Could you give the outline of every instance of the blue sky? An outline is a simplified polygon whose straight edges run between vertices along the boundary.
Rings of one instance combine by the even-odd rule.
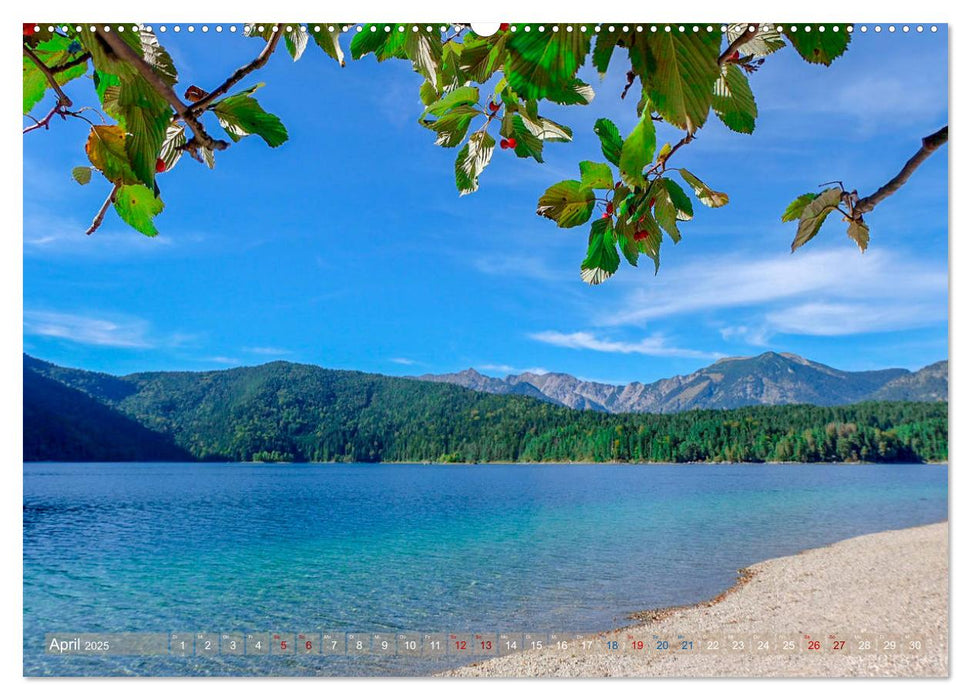
[[[296,64],[283,51],[241,88],[265,80],[256,97],[288,126],[290,142],[274,150],[252,136],[219,155],[214,172],[188,159],[159,179],[166,204],[155,240],[133,232],[110,213],[103,228],[89,238],[82,233],[108,191],[104,182],[81,187],[70,179],[70,167],[83,164],[87,125],[74,119],[24,138],[24,351],[55,362],[118,373],[159,369],[212,369],[279,359],[393,374],[455,371],[472,366],[492,375],[541,368],[609,382],[647,381],[693,370],[723,356],[787,350],[844,369],[919,367],[947,356],[947,148],[933,155],[904,188],[870,214],[871,250],[861,256],[836,216],[807,247],[789,254],[794,227],[778,218],[792,197],[833,179],[869,194],[898,171],[920,141],[947,121],[947,35],[939,33],[856,34],[848,52],[828,68],[806,64],[789,48],[770,57],[752,81],[760,112],[754,136],[734,134],[713,119],[676,159],[711,185],[730,194],[730,205],[712,211],[698,205],[677,247],[665,240],[658,276],[649,262],[592,288],[579,281],[587,228],[562,229],[535,215],[536,199],[550,183],[576,176],[579,160],[602,160],[592,126],[598,116],[611,117],[625,133],[634,124],[634,99],[621,103],[622,63],[603,82],[587,67],[583,71],[598,95],[589,107],[543,107],[540,112],[574,128],[574,143],[547,145],[542,166],[497,149],[476,194],[459,198],[452,179],[455,150],[435,147],[432,133],[417,125],[419,77],[403,62],[350,61],[344,70],[312,46]],[[180,92],[191,83],[210,88],[259,51],[259,42],[235,34],[162,35],[181,72]],[[80,81],[68,85],[76,104],[96,104],[92,91]]]

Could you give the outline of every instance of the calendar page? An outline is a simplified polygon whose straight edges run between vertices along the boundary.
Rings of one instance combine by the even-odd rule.
[[[631,7],[628,18],[566,22],[24,22],[23,27],[23,676],[519,677],[945,677],[949,676],[948,479],[948,27],[946,23],[651,22],[649,6]]]

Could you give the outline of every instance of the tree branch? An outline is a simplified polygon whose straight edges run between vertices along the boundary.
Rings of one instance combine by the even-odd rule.
[[[56,74],[82,64],[86,62],[90,58],[90,54],[86,52],[83,52],[73,59],[57,66],[51,67],[50,68],[51,73]]]
[[[51,70],[36,54],[30,47],[24,44],[23,49],[24,54],[33,62],[44,75],[50,85],[58,96],[58,106],[65,107],[69,107],[73,104],[71,99],[64,93]]]
[[[254,60],[238,69],[215,89],[197,101],[188,106],[188,110],[195,115],[200,114],[211,105],[213,101],[226,94],[236,84],[249,74],[261,68],[265,65],[276,48],[283,35],[283,24],[276,24],[276,29],[261,52]]]
[[[938,131],[923,138],[921,147],[906,163],[898,174],[872,194],[859,200],[852,209],[853,219],[859,219],[862,215],[871,211],[881,202],[893,194],[903,186],[920,165],[948,140],[948,126],[946,125]]]
[[[204,126],[179,98],[171,87],[163,81],[150,65],[140,56],[120,37],[116,33],[104,30],[99,26],[96,30],[98,35],[119,58],[131,64],[153,89],[167,101],[175,111],[177,118],[182,119],[192,130],[195,137],[185,146],[189,151],[202,146],[211,150],[224,150],[229,146],[228,142],[214,139],[206,132]]]
[[[38,121],[29,114],[25,116],[35,121],[36,123],[23,129],[23,135],[35,130],[42,128],[49,128],[49,124],[54,115],[59,113],[61,109],[61,104],[57,102],[45,117]]]
[[[100,208],[88,229],[85,232],[86,235],[90,235],[96,231],[102,224],[108,208],[113,202],[120,186],[115,184],[105,201]]]
[[[718,65],[721,66],[730,58],[737,49],[748,41],[759,32],[760,23],[756,22],[747,24],[746,30],[732,41],[718,59]]]

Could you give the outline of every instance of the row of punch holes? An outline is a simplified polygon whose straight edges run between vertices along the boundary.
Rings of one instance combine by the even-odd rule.
[[[651,32],[712,32],[716,28],[712,25],[566,25],[565,30],[597,33],[603,30],[614,31],[619,27],[624,31]],[[170,31],[177,33],[184,31],[194,33],[197,29],[203,33],[228,31],[233,34],[241,29],[245,33],[249,33],[254,25],[212,25],[176,25],[158,25],[157,30],[163,33]],[[871,31],[881,33],[885,30],[890,33],[900,32],[909,33],[912,29],[920,34],[925,31],[924,25],[886,25],[846,25],[845,29],[850,32],[858,31],[864,33]],[[294,24],[283,27],[287,32],[296,30],[317,33],[324,31],[363,32],[365,25],[302,25]],[[449,26],[395,24],[382,27],[385,32],[397,31],[402,32],[409,28],[413,32],[446,32]],[[562,29],[557,25],[525,25],[520,28],[513,24],[508,27],[511,32],[521,31],[556,32]],[[790,31],[840,31],[843,26],[815,25],[789,25]],[[115,27],[105,25],[103,31],[125,31],[154,30],[150,25],[119,25]],[[378,31],[380,25],[369,25],[369,31]],[[928,31],[937,33],[938,27],[931,24]],[[256,31],[263,32],[266,27],[255,24]],[[82,31],[84,26],[75,24],[74,31]],[[53,25],[47,25],[48,32],[58,28]],[[776,25],[777,32],[786,29],[781,25]],[[720,25],[720,31],[727,31],[727,25]],[[36,25],[34,31],[41,31],[41,25]],[[69,26],[63,25],[61,29],[68,32]],[[95,32],[96,26],[90,25],[88,29]],[[773,25],[763,25],[762,29],[768,29]],[[277,32],[275,25],[269,28]]]

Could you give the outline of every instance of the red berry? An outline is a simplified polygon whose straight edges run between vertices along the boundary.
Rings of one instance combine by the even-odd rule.
[[[494,113],[498,111],[501,105],[490,100],[488,107],[490,112]]]
[[[646,239],[649,235],[647,231],[643,230],[639,230],[634,233],[633,239],[638,241]]]
[[[602,216],[603,219],[609,219],[611,218],[611,214],[605,212]]]
[[[606,213],[609,215],[613,214],[614,210],[614,206],[612,203],[608,203],[606,207]]]
[[[655,204],[655,198],[652,198],[649,203],[649,208],[653,208]]]
[[[500,31],[508,31],[510,27],[510,23],[501,23],[499,27]]]
[[[728,60],[733,61],[738,61],[740,57],[739,51],[736,49],[728,58]]]
[[[156,173],[160,173],[164,172],[167,168],[164,160],[159,157],[156,162]]]
[[[507,139],[508,147],[513,148],[517,147],[517,142],[515,138],[514,137],[510,137]]]
[[[23,36],[32,36],[35,32],[35,25],[32,23],[29,24],[24,22],[23,27]]]
[[[508,140],[504,138],[500,140],[500,148],[504,150],[509,148]]]
[[[622,181],[617,181],[614,186],[615,189],[619,188],[623,185]]]

